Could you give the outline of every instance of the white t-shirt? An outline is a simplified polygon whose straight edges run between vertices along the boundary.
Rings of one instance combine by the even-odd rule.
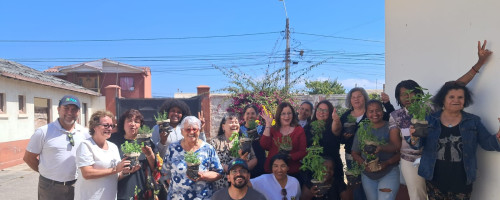
[[[260,176],[250,180],[253,188],[264,195],[268,200],[275,199],[283,199],[283,195],[281,193],[282,187],[278,182],[273,174],[264,174]],[[297,179],[291,176],[287,176],[287,183],[285,187],[287,191],[287,199],[293,200],[297,200],[301,197],[301,192],[300,185]]]
[[[39,164],[38,166],[40,175],[52,180],[62,182],[75,180],[77,177],[75,159],[76,150],[82,141],[83,141],[90,137],[87,129],[77,123],[72,131],[74,143],[74,147],[69,143],[68,131],[62,128],[58,120],[53,122],[36,129],[30,140],[26,149],[28,151],[35,154],[39,154]]]
[[[76,164],[78,168],[85,166],[92,166],[96,169],[106,169],[115,167],[121,160],[118,148],[113,142],[105,141],[108,145],[108,150],[101,149],[94,141],[92,138],[87,139],[79,147],[76,153]],[[95,179],[85,179],[81,174],[81,168],[78,171],[78,178],[75,185],[75,200],[100,199],[116,199],[117,193],[118,173]]]

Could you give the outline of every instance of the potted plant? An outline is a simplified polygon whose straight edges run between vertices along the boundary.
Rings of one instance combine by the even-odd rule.
[[[426,137],[428,134],[428,122],[425,117],[430,114],[431,110],[432,100],[431,102],[432,95],[428,93],[419,93],[414,95],[411,99],[411,104],[407,108],[409,115],[412,116],[411,122],[416,131],[411,136],[420,137]],[[415,90],[407,90],[405,94],[409,95]],[[417,90],[421,90],[422,92],[426,90],[425,88],[417,87]]]
[[[347,123],[346,121],[343,125],[346,133],[355,134],[356,132],[357,127],[356,124],[356,118],[351,115],[348,115],[347,118]]]
[[[360,126],[357,132],[359,143],[360,141],[360,148],[366,159],[365,162],[366,166],[373,172],[375,172],[381,170],[381,166],[379,164],[379,159],[375,152],[377,148],[377,146],[385,144],[384,143],[384,142],[379,140],[376,136],[370,133],[373,128],[372,124],[369,120],[365,119],[360,124]]]
[[[144,143],[142,143],[142,145],[137,143],[136,141],[132,142],[125,141],[121,146],[121,149],[125,157],[126,156],[128,158],[126,159],[131,161],[130,166],[135,166],[137,163],[138,165],[138,158],[140,155],[142,151],[142,146],[144,146]]]
[[[273,139],[275,144],[279,149],[279,154],[283,154],[288,156],[290,152],[292,149],[292,140],[290,135],[286,135],[288,136],[282,136],[281,138]]]
[[[248,137],[249,138],[253,141],[254,140],[258,140],[259,138],[259,136],[256,129],[260,122],[259,120],[251,120],[248,122],[249,126],[246,132]]]
[[[322,138],[323,131],[325,130],[325,122],[321,120],[317,120],[311,123],[313,137],[312,138],[313,141],[311,146],[306,149],[307,153],[305,157],[302,160],[302,166],[299,168],[304,171],[308,170],[312,172],[312,178],[311,183],[315,186],[320,190],[317,196],[323,196],[327,192],[331,185],[325,184],[325,176],[326,168],[324,165],[324,160],[321,155],[323,152],[323,147],[320,146],[319,142]]]
[[[194,153],[193,151],[187,151],[185,155],[185,160],[187,164],[187,170],[186,174],[189,178],[193,179],[197,179],[198,177],[199,166],[201,163],[200,159],[198,157],[198,153]]]
[[[158,113],[158,115],[154,117],[156,121],[158,126],[159,126],[159,131],[162,132],[166,132],[167,134],[167,138],[170,133],[171,133],[173,129],[170,125],[170,121],[168,118],[168,113],[166,112],[162,112],[164,113]]]
[[[151,146],[151,141],[150,139],[152,135],[152,130],[146,125],[142,125],[138,130],[137,140],[139,143],[143,143],[147,145],[147,146]]]
[[[346,170],[345,174],[348,181],[348,185],[355,186],[359,186],[357,185],[361,184],[361,174],[364,170],[364,165],[360,165],[356,162],[353,162],[352,165],[353,166],[349,169],[348,170],[346,165],[345,171]]]

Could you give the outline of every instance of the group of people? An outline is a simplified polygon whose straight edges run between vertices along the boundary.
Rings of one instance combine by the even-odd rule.
[[[76,96],[68,95],[60,100],[58,108],[59,119],[36,130],[27,147],[24,160],[32,169],[40,173],[38,192],[39,199],[152,199],[156,197],[164,199],[324,199],[395,199],[401,184],[406,184],[411,199],[470,199],[477,166],[476,149],[478,144],[485,150],[500,151],[500,130],[492,136],[482,124],[478,116],[468,113],[462,110],[472,103],[472,94],[466,86],[479,71],[492,52],[485,48],[486,40],[483,45],[478,43],[478,62],[465,74],[455,81],[446,82],[432,99],[437,108],[427,116],[429,135],[425,137],[413,136],[414,129],[408,109],[414,95],[423,93],[422,88],[413,80],[403,80],[396,86],[395,96],[400,109],[394,110],[387,94],[382,93],[381,100],[370,100],[365,90],[356,86],[348,92],[346,100],[347,111],[338,115],[335,108],[327,99],[314,105],[307,101],[303,102],[296,113],[294,106],[286,102],[280,103],[273,115],[263,111],[253,104],[246,106],[242,113],[228,113],[222,118],[217,136],[207,139],[203,132],[204,120],[201,114],[192,117],[188,105],[176,99],[165,102],[159,111],[167,113],[170,120],[171,131],[154,126],[150,144],[140,147],[142,152],[134,165],[119,147],[125,143],[132,143],[136,141],[139,128],[144,124],[144,118],[138,110],[128,110],[119,117],[117,127],[113,114],[107,111],[97,111],[90,117],[88,130],[75,122],[80,114],[80,102]],[[302,160],[307,154],[306,148],[312,146],[315,127],[310,124],[316,121],[322,121],[324,125],[319,144],[323,149],[325,171],[324,183],[331,186],[320,195],[320,189],[311,183],[311,172],[301,170]],[[361,176],[361,184],[344,183],[344,167],[340,155],[340,145],[344,143],[346,166],[348,170],[356,166],[364,166]],[[376,145],[375,154],[378,160],[375,168],[368,166],[369,156],[363,150],[363,139],[367,133],[381,142]],[[251,138],[250,150],[233,152],[235,134],[240,138]],[[193,175],[188,175],[193,165],[185,160],[194,156],[200,162]],[[343,126],[349,119],[355,119],[357,132]],[[282,143],[287,143],[288,149],[281,148]],[[254,125],[256,119],[262,119],[260,124]]]

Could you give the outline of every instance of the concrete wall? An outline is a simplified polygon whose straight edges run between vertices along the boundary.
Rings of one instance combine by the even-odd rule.
[[[500,29],[498,25],[500,2],[491,0],[479,0],[475,1],[457,0],[432,1],[428,0],[419,1],[401,0],[386,0],[386,90],[395,103],[394,92],[396,84],[402,80],[412,79],[430,90],[431,94],[435,94],[445,81],[455,80],[469,70],[477,60],[477,41],[487,39],[488,43],[487,47],[494,52],[489,61],[480,71],[468,86],[473,91],[475,103],[465,110],[481,117],[483,123],[492,134],[497,132],[499,123],[497,119],[500,115],[500,95],[498,91],[500,68],[499,55]],[[474,185],[473,199],[498,199],[496,193],[497,187],[500,183],[500,153],[494,152],[487,152],[479,148],[478,153],[478,178]]]
[[[49,99],[51,103],[50,108],[50,119],[53,121],[58,118],[57,108],[60,98],[67,94],[71,94],[77,96],[81,102],[87,104],[87,118],[89,118],[91,113],[104,108],[104,97],[98,97],[50,87],[23,81],[2,77],[0,77],[0,93],[4,93],[6,100],[6,114],[0,114],[0,169],[17,164],[22,163],[21,159],[24,154],[25,148],[29,139],[34,132],[35,128],[35,113],[34,111],[35,97]],[[19,114],[18,107],[18,95],[24,95],[26,102],[26,114]]]

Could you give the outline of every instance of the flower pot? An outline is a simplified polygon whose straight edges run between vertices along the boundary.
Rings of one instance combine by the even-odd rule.
[[[144,144],[145,145],[151,147],[151,139],[150,139],[152,135],[152,133],[148,133],[144,134],[138,134],[136,138],[137,142],[137,143],[142,145],[143,142]]]
[[[367,161],[366,167],[370,169],[371,172],[376,172],[381,170],[381,167],[379,163],[379,158],[375,158],[377,159],[372,160],[368,162]]]
[[[189,178],[196,180],[198,177],[199,165],[200,165],[199,163],[195,164],[187,162],[187,167],[188,165],[187,169],[186,174]]]
[[[365,145],[363,151],[368,154],[375,154],[375,152],[377,148],[377,143],[372,141],[365,141]]]
[[[250,138],[241,138],[240,141],[240,149],[242,150],[242,154],[244,154],[248,152],[248,153],[251,152],[252,143],[252,139]]]
[[[167,134],[167,138],[168,136],[173,130],[173,129],[170,125],[170,120],[168,119],[166,120],[161,121],[161,123],[159,123],[159,131],[162,132],[168,133]]]
[[[247,132],[246,132],[248,136],[248,138],[252,139],[253,140],[258,140],[259,138],[259,136],[257,132],[257,129],[249,129],[251,130],[247,130]]]
[[[319,190],[319,191],[316,196],[317,197],[321,197],[325,195],[327,193],[331,186],[331,184],[325,184],[325,183],[324,179],[323,181],[319,181],[315,179],[312,179],[311,182],[314,185],[312,186],[316,186]]]
[[[427,137],[428,133],[428,122],[425,120],[421,121],[421,120],[412,119],[411,122],[414,128],[415,128],[415,132],[412,135],[412,136],[417,137]]]
[[[345,174],[348,181],[348,185],[353,186],[359,186],[357,185],[361,184],[361,176],[360,174],[356,176],[357,175],[354,175],[348,171],[346,171]]]
[[[280,147],[278,153],[279,154],[280,154],[284,155],[289,156],[290,152],[292,149],[291,147]]]
[[[356,129],[357,129],[356,123],[351,123],[347,122],[343,124],[345,132],[346,133],[354,134],[356,133]]]
[[[130,160],[130,167],[134,166],[138,164],[139,164],[138,158],[140,155],[140,153],[136,152],[131,153],[125,154],[123,155],[127,157],[127,160]]]

